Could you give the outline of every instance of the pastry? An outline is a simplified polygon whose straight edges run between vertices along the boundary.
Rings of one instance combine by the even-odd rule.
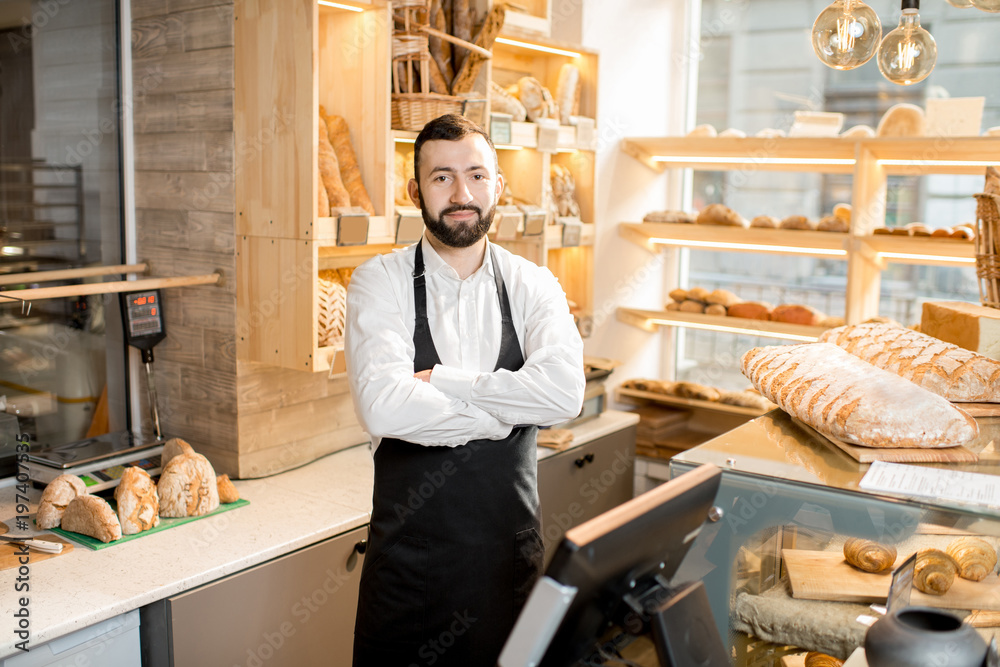
[[[734,226],[746,228],[749,227],[749,222],[737,213],[725,205],[719,204],[710,204],[703,209],[697,217],[696,222],[699,224],[706,224],[728,226]]]
[[[165,443],[161,456],[161,467],[165,468],[171,459],[181,454],[190,453],[194,453],[194,450],[190,444],[179,438],[172,438]]]
[[[180,517],[204,515],[216,509],[219,505],[218,485],[215,473],[209,461],[201,454],[191,453],[178,456],[171,460],[164,468],[157,486],[160,502],[160,515],[164,517]]]
[[[122,538],[122,529],[118,517],[105,500],[97,496],[87,494],[77,496],[67,506],[62,518],[61,528],[65,530],[93,537],[105,543]]]
[[[810,220],[805,216],[799,215],[794,215],[783,218],[778,226],[782,229],[809,230],[814,230],[816,226],[814,222]]]
[[[926,135],[926,117],[923,108],[912,104],[902,103],[890,107],[881,118],[876,131],[877,137],[918,137]]]
[[[946,553],[936,549],[926,549],[918,552],[913,577],[913,586],[924,593],[934,595],[942,595],[948,591],[952,585],[958,570],[958,566],[954,559]]]
[[[878,543],[874,541],[858,538],[848,538],[843,545],[843,553],[846,561],[851,565],[864,571],[874,573],[883,572],[891,569],[896,560],[897,554],[895,547]]]
[[[217,484],[220,503],[232,503],[240,500],[240,495],[233,482],[229,479],[228,474],[222,474],[217,477]]]
[[[561,125],[570,125],[570,116],[577,115],[577,110],[579,106],[580,92],[580,72],[577,66],[565,62],[560,68],[556,92],[556,101],[559,111],[559,117]]]
[[[86,484],[76,475],[64,474],[57,477],[45,487],[39,505],[35,520],[38,528],[43,529],[55,528],[59,526],[64,512],[67,506],[75,497],[87,494]]]
[[[671,224],[690,224],[696,222],[697,216],[693,214],[683,211],[665,210],[651,212],[645,215],[643,219],[644,222],[673,223]]]
[[[364,184],[356,155],[351,140],[349,129],[346,121],[343,117],[336,115],[330,115],[327,119],[327,125],[330,142],[336,154],[343,184],[349,195],[350,205],[362,208],[370,215],[374,215],[375,211]],[[333,200],[331,196],[331,205]]]
[[[943,398],[889,372],[878,368],[828,342],[754,348],[743,355],[741,362],[743,372],[761,393],[788,413],[827,436],[857,445],[879,448],[936,448],[963,445],[977,437],[979,432],[976,421]]]
[[[847,219],[834,215],[830,215],[820,219],[816,226],[817,231],[823,231],[845,233],[849,230],[850,223],[849,218]]]
[[[730,291],[723,289],[716,289],[707,295],[706,301],[711,304],[720,304],[727,307],[734,305],[742,301],[737,295]]]
[[[503,113],[511,115],[513,121],[524,122],[527,117],[527,112],[524,106],[519,99],[494,81],[490,81],[490,99],[491,109],[496,112]]]
[[[869,363],[898,375],[952,402],[1000,402],[1000,362],[979,354],[904,327],[880,323],[868,323],[841,327],[823,332],[818,341],[834,344]]]
[[[727,309],[727,312],[730,317],[738,317],[747,319],[764,320],[769,320],[773,306],[769,303],[763,302],[744,301],[740,303],[734,304]]]
[[[143,531],[151,529],[159,524],[159,504],[156,486],[146,471],[135,466],[131,466],[125,469],[119,484],[115,489],[114,494],[117,506],[117,513],[122,532],[126,535],[136,534]]]
[[[760,215],[753,218],[750,222],[750,227],[757,228],[778,228],[780,225],[780,219],[769,215]]]
[[[836,658],[826,654],[815,652],[808,652],[804,660],[804,667],[842,667],[844,662]]]
[[[953,558],[958,567],[958,573],[962,578],[974,581],[981,581],[995,570],[997,563],[997,552],[991,544],[980,538],[969,536],[964,536],[956,539],[947,546],[946,553]]]

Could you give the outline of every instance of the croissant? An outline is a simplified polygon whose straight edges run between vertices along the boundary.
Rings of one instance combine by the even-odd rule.
[[[936,549],[927,549],[918,552],[914,572],[913,585],[919,590],[927,594],[936,595],[942,595],[949,590],[959,569],[958,565],[952,557],[946,553]]]
[[[958,574],[963,578],[975,581],[980,581],[993,572],[997,562],[997,554],[994,548],[987,541],[974,537],[959,537],[947,547],[946,553],[954,559],[958,565]]]
[[[894,547],[880,544],[876,542],[859,538],[850,538],[844,542],[843,551],[845,559],[848,563],[861,570],[874,573],[886,571],[892,567],[897,557],[897,553]]]
[[[810,652],[806,654],[805,661],[805,667],[842,667],[843,661],[825,654],[816,652]]]

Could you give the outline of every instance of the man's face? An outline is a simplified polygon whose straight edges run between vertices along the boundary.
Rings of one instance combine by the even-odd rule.
[[[485,138],[478,134],[470,134],[457,141],[431,140],[423,144],[420,152],[419,181],[411,180],[408,185],[409,195],[416,205],[420,206],[426,227],[440,241],[449,247],[464,248],[473,245],[486,234],[493,220],[496,205],[503,188],[502,178],[496,172],[495,156]]]

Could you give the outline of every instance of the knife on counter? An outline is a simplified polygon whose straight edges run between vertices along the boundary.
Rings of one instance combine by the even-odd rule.
[[[0,535],[0,541],[26,545],[29,549],[33,549],[48,553],[61,553],[64,545],[62,543],[39,540],[29,536],[17,537],[6,535]]]

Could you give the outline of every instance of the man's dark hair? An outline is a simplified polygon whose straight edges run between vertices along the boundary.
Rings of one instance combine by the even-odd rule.
[[[427,123],[418,135],[414,147],[414,179],[419,183],[420,152],[424,142],[434,140],[458,141],[471,134],[478,134],[485,138],[496,160],[496,151],[492,141],[486,131],[478,125],[463,116],[456,114],[445,114]],[[494,165],[498,172],[498,163]]]

